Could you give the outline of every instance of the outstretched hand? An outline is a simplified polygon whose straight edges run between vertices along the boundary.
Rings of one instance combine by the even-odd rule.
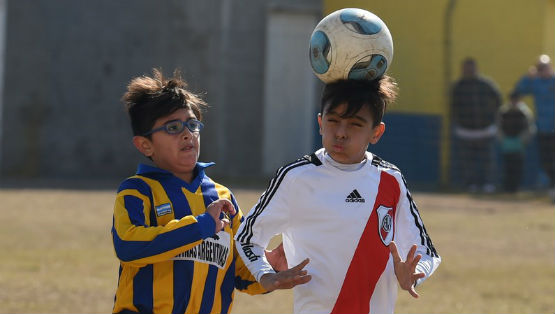
[[[400,286],[403,290],[407,290],[414,298],[418,298],[419,296],[415,289],[416,280],[425,277],[425,273],[415,273],[416,266],[420,260],[422,256],[419,254],[415,256],[415,253],[417,248],[416,244],[412,246],[408,253],[405,261],[402,260],[399,254],[396,244],[392,241],[389,245],[390,251],[392,255],[394,264],[394,270]]]
[[[260,283],[264,289],[269,292],[278,289],[288,289],[292,288],[297,285],[301,284],[305,284],[311,280],[311,275],[308,275],[307,271],[303,269],[309,262],[309,259],[307,258],[298,265],[286,270],[276,273],[272,273],[264,274],[260,279]]]
[[[214,220],[216,224],[215,229],[215,233],[217,233],[225,228],[225,226],[230,224],[230,220],[228,215],[236,215],[236,210],[231,202],[227,199],[218,199],[210,204],[206,209],[206,212],[211,215]]]

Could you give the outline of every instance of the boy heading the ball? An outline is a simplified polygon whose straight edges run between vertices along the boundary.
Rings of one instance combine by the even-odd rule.
[[[284,249],[289,265],[309,262],[305,267],[311,279],[308,283],[294,287],[294,313],[393,313],[398,285],[416,298],[415,288],[433,273],[442,260],[433,245],[402,175],[398,168],[366,150],[370,144],[376,144],[385,131],[385,124],[381,121],[386,108],[396,97],[396,86],[390,77],[384,76],[377,80],[341,80],[325,85],[318,120],[323,147],[312,154],[280,168],[266,190],[240,227],[235,237],[240,255],[248,268],[265,289],[272,290],[281,282],[282,273],[276,273],[264,258],[264,249],[275,234],[282,234]]]
[[[122,182],[117,193],[114,209],[112,235],[115,252],[120,261],[118,284],[113,313],[230,313],[235,289],[252,294],[267,292],[254,279],[237,254],[233,238],[244,218],[230,190],[212,180],[205,173],[205,169],[214,164],[198,162],[200,143],[200,132],[203,127],[202,112],[206,105],[204,101],[186,89],[186,85],[177,72],[169,79],[164,78],[159,70],[154,70],[153,77],[143,76],[132,79],[122,99],[129,115],[133,132],[133,143],[139,152],[153,162],[149,164],[140,164],[136,174]],[[266,252],[270,261],[278,268],[283,254],[278,251]],[[296,281],[292,280],[286,284],[294,285]],[[283,273],[295,273],[290,270]]]

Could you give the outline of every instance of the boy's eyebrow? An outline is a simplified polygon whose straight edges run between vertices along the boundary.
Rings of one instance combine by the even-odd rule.
[[[167,120],[162,123],[163,125],[168,123],[170,122],[177,121],[181,121],[180,119],[176,118],[175,119],[171,119]]]
[[[175,121],[184,121],[182,120],[178,118],[173,118],[175,119],[169,119],[163,122],[163,124],[164,124]],[[196,118],[194,117],[190,117],[185,120],[183,120],[186,122],[190,120],[196,120]]]
[[[357,115],[356,114],[345,118],[346,117],[343,117],[333,110],[327,112],[326,115],[331,115],[344,119],[354,118],[361,121],[365,123],[368,123],[367,119],[364,118],[364,117]]]

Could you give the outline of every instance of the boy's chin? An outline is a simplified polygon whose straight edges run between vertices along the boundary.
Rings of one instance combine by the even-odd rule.
[[[339,163],[344,164],[356,164],[361,162],[364,158],[364,155],[359,158],[355,158],[352,156],[348,156],[347,154],[335,152],[328,152],[328,153],[333,160]]]

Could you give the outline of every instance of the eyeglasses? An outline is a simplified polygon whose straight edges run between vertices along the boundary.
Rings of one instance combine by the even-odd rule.
[[[191,132],[199,132],[204,127],[203,123],[195,119],[191,119],[186,121],[177,120],[173,120],[166,123],[162,126],[158,128],[152,130],[143,134],[144,137],[158,131],[164,130],[168,134],[178,134],[182,133],[185,127]]]

